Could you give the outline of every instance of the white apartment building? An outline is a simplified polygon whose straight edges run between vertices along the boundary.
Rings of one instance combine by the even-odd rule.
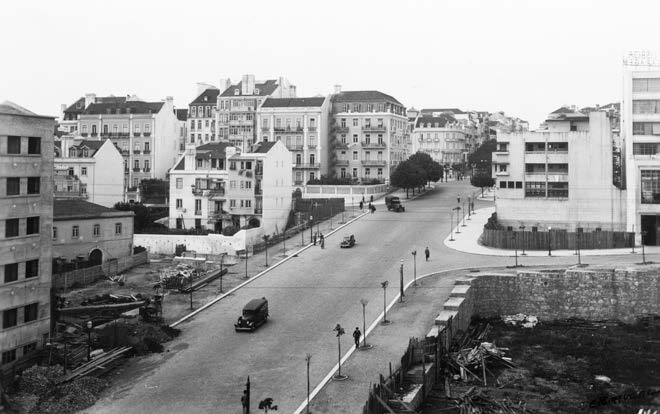
[[[351,179],[355,182],[369,183],[374,182],[387,183],[392,172],[400,162],[408,158],[411,153],[408,131],[408,120],[405,107],[393,97],[378,91],[342,91],[337,85],[332,99],[332,132],[331,143],[335,153],[332,164],[338,177]]]
[[[116,203],[124,200],[123,158],[119,151],[109,139],[103,140],[90,140],[78,139],[70,135],[65,135],[59,140],[55,141],[54,176],[54,197],[59,199],[66,198],[83,199],[89,202],[111,208]]]
[[[573,232],[579,229],[625,231],[625,192],[613,186],[612,137],[609,121],[605,112],[591,112],[589,116],[575,112],[569,116],[558,116],[547,120],[548,130],[497,134],[497,150],[492,154],[493,174],[496,179],[496,207],[498,222],[517,230],[520,225],[524,225],[530,230],[547,231],[549,227]]]
[[[412,150],[414,154],[419,151],[429,154],[433,160],[447,167],[449,167],[455,164],[465,162],[471,143],[476,135],[476,129],[470,127],[464,122],[458,122],[453,116],[443,113],[436,116],[421,116],[416,119],[414,128],[412,132]]]
[[[330,109],[330,99],[323,97],[312,97],[308,98],[267,98],[257,111],[257,123],[259,130],[259,137],[262,142],[282,141],[291,153],[293,166],[292,177],[294,185],[304,185],[310,180],[318,179],[323,175],[328,175],[330,150],[328,136]]]
[[[188,144],[201,145],[209,142],[218,141],[216,125],[217,119],[217,97],[221,91],[217,88],[211,85],[203,84],[198,84],[198,95],[189,105],[187,116],[187,122]]]
[[[647,53],[634,52],[625,57],[623,68],[623,99],[621,109],[621,136],[623,141],[625,158],[625,179],[627,190],[627,206],[626,227],[628,231],[636,231],[636,241],[649,245],[660,245],[660,61]],[[642,242],[641,232],[646,232]]]

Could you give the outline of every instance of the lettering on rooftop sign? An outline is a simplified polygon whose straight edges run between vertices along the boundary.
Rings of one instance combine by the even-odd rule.
[[[636,50],[634,51],[628,51],[624,57],[623,60],[624,65],[631,66],[660,66],[660,59],[647,50]]]

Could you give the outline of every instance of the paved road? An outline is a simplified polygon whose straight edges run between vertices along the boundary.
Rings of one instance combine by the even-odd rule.
[[[352,344],[351,331],[356,326],[362,326],[361,298],[368,299],[367,324],[377,318],[382,309],[383,293],[379,282],[389,280],[388,297],[393,298],[399,287],[399,259],[404,258],[405,280],[412,280],[412,249],[418,250],[417,270],[419,274],[456,267],[509,265],[511,260],[505,257],[483,257],[457,252],[444,247],[443,240],[450,227],[450,209],[455,205],[458,192],[466,195],[472,191],[467,182],[453,182],[442,184],[414,201],[407,202],[405,213],[386,212],[382,207],[374,214],[367,215],[326,240],[325,249],[311,248],[221,301],[192,320],[179,326],[184,332],[182,336],[168,344],[168,352],[139,360],[122,374],[124,384],[87,411],[97,413],[130,413],[147,412],[170,413],[241,413],[240,398],[247,375],[251,378],[253,412],[260,398],[273,397],[283,413],[293,412],[305,398],[306,385],[304,355],[309,352],[314,355],[310,373],[312,389],[331,370],[337,360],[337,341],[331,329],[339,322],[348,333],[342,338],[343,352]],[[254,334],[234,332],[233,325],[243,305],[250,299],[264,296],[270,301],[271,320]],[[357,245],[354,249],[340,249],[338,245],[342,235],[355,234]],[[537,258],[536,264],[572,262],[572,258]],[[431,250],[431,262],[423,261],[423,248],[428,245]],[[590,259],[590,263],[612,260],[606,257]],[[625,257],[618,261],[635,259]]]

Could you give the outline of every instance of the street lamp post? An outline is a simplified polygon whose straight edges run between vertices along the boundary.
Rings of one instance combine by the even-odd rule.
[[[522,251],[521,255],[523,256],[527,255],[525,252],[525,230],[526,226],[522,225],[520,225],[519,228],[522,232],[521,236],[522,242]]]
[[[450,240],[448,241],[454,241],[453,234],[453,209],[450,213]]]
[[[646,264],[645,257],[645,246],[644,242],[647,232],[648,231],[644,230],[641,233],[642,238],[641,239],[641,243],[643,259],[643,264]]]
[[[581,262],[581,249],[580,251],[581,232],[576,232],[577,244],[578,263],[580,266]]]
[[[283,256],[286,257],[287,257],[286,252],[286,230],[287,229],[283,230]]]
[[[417,254],[416,250],[415,250],[411,252],[411,253],[413,257],[414,267],[414,279],[413,286],[417,287],[416,278],[416,254]]]
[[[318,205],[319,205],[316,201],[313,205],[315,209],[317,216],[317,236],[320,232],[320,220],[318,220],[318,215],[319,217],[318,210]]]
[[[310,215],[310,243],[313,239],[313,217],[314,216]]]
[[[263,239],[265,243],[265,267],[268,267],[268,254],[267,250],[268,246],[268,241],[270,237],[269,235],[265,235],[264,234]]]
[[[245,253],[245,279],[249,278],[248,277],[248,246],[246,246]]]
[[[465,221],[465,215],[463,215],[463,222],[461,226],[464,227],[466,226]],[[465,209],[465,200],[464,199],[462,204],[463,206],[463,212]]]
[[[220,271],[220,278],[219,276],[220,281],[220,285],[219,290],[220,288],[220,293],[223,293],[223,284],[222,286],[223,280],[223,262],[225,253],[221,254]]]
[[[190,309],[193,309],[193,280],[192,273],[189,278],[190,280]]]
[[[307,397],[306,414],[309,414],[310,394],[310,374],[309,376],[310,368],[311,354],[307,353],[305,357],[306,364],[307,378]]]
[[[460,216],[459,216],[461,208],[462,207],[458,206],[453,209],[454,210],[456,211],[457,221],[457,225],[455,233],[458,234],[460,234],[459,226]]]
[[[468,196],[468,216],[467,220],[471,220],[471,198],[472,197]]]
[[[336,336],[338,341],[338,372],[333,378],[336,380],[344,380],[348,378],[346,375],[342,375],[341,372],[341,336],[345,334],[345,330],[339,325],[341,324],[337,324],[333,331],[337,332]]]
[[[514,242],[515,260],[515,268],[519,267],[518,266],[518,257],[517,238],[517,234],[514,232],[512,236],[513,244]]]
[[[373,347],[371,345],[367,345],[366,340],[366,306],[369,300],[365,299],[360,299],[360,303],[362,304],[363,310],[363,345],[358,348],[359,349],[364,349],[362,350],[370,349]]]
[[[403,264],[404,260],[402,259],[400,259],[400,301],[402,304],[404,295],[403,278]]]
[[[549,225],[548,230],[548,256],[552,256],[551,249],[551,228]]]
[[[381,286],[383,289],[384,294],[383,301],[383,310],[384,308],[382,324],[389,324],[392,322],[386,319],[386,290],[389,284],[388,280],[381,282]]]
[[[93,325],[92,321],[88,320],[86,324],[88,334],[87,347],[87,360],[90,361],[91,359],[91,333]]]

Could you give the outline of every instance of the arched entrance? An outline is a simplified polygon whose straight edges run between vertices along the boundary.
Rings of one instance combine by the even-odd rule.
[[[89,261],[92,266],[98,265],[102,264],[103,259],[103,255],[101,251],[98,249],[93,249],[89,255]]]
[[[260,221],[258,218],[254,217],[248,220],[248,223],[250,227],[255,228],[260,227]]]

